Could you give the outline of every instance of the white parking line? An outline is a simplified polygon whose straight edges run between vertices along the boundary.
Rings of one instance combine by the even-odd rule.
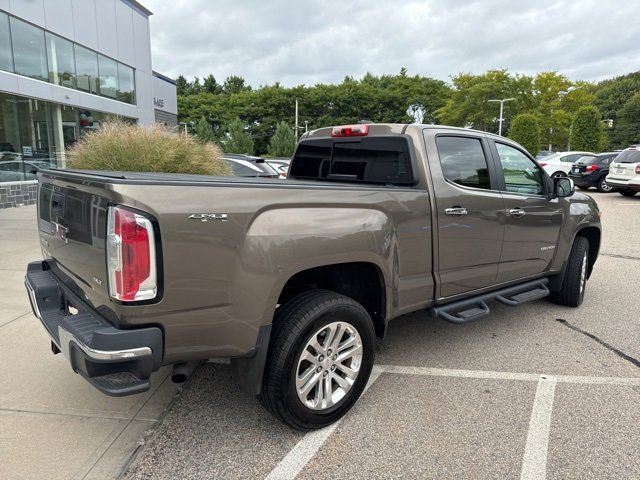
[[[391,373],[411,375],[523,381],[534,381],[538,382],[530,423],[521,476],[521,480],[545,479],[546,464],[551,414],[556,383],[613,385],[626,386],[640,386],[640,378],[575,376],[563,375],[555,376],[526,373],[436,368],[409,366],[383,365],[374,365],[371,376],[364,390],[363,395],[382,373]],[[292,480],[299,474],[340,424],[341,420],[325,428],[307,433],[267,476],[265,480]]]
[[[546,477],[546,467],[548,452],[549,436],[556,382],[556,378],[549,376],[540,376],[535,396],[529,427],[521,473],[521,480],[544,480]]]
[[[340,420],[325,428],[307,433],[281,461],[276,466],[269,474],[265,480],[293,480],[302,470],[330,436],[340,423]],[[383,370],[375,366],[362,394],[363,396],[369,388],[378,378]]]

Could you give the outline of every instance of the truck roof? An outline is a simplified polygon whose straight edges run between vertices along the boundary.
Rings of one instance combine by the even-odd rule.
[[[405,133],[407,129],[426,129],[449,130],[464,132],[471,132],[478,133],[496,138],[505,138],[492,133],[474,129],[444,125],[422,124],[379,123],[366,123],[369,127],[369,136],[374,135],[379,135],[400,134]],[[312,130],[304,134],[300,139],[313,138],[322,138],[331,137],[332,131],[335,126],[330,126]]]

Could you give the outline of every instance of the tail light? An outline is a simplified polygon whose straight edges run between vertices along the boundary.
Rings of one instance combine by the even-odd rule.
[[[596,165],[591,164],[586,167],[586,172],[590,173],[596,171],[600,169],[600,167]]]
[[[637,165],[636,165],[635,169],[635,173],[639,175],[640,175],[640,164],[639,164]]]
[[[547,162],[538,162],[539,166],[541,167],[545,167],[547,164]]]
[[[339,126],[333,127],[331,135],[333,137],[365,136],[368,135],[369,129],[369,124],[357,124],[355,125],[351,125]]]
[[[156,253],[154,236],[152,223],[147,217],[120,207],[109,207],[107,231],[107,254],[109,289],[111,297],[124,302],[153,299],[157,293]]]

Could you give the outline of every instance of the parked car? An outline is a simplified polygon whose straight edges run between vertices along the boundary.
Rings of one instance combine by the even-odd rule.
[[[558,152],[539,160],[539,165],[542,166],[547,174],[553,178],[568,176],[574,162],[585,156],[590,156],[595,157],[595,153],[589,152],[570,151],[566,152]]]
[[[291,160],[286,158],[271,158],[266,161],[280,174],[280,178],[286,178],[287,176]]]
[[[129,395],[149,390],[151,373],[164,365],[174,365],[173,379],[183,381],[193,362],[211,358],[229,359],[236,380],[278,418],[300,431],[321,428],[341,418],[362,394],[374,364],[376,337],[382,340],[392,318],[426,308],[432,316],[460,325],[488,316],[491,300],[512,306],[548,296],[558,304],[576,307],[582,303],[587,282],[598,256],[601,234],[599,207],[591,197],[574,191],[570,178],[550,179],[523,147],[506,138],[479,131],[433,125],[361,124],[317,129],[301,136],[286,181],[268,183],[259,179],[150,173],[51,170],[39,172],[38,228],[44,259],[29,264],[25,282],[33,311],[50,335],[53,353],[62,352],[76,373],[108,395]]]
[[[248,163],[252,165],[263,173],[258,176],[262,177],[279,178],[280,176],[279,172],[267,162],[264,158],[260,157],[247,155],[243,154],[231,154],[227,153],[222,157],[228,161],[236,161],[236,163],[243,162],[244,164]],[[251,175],[240,175],[243,176],[253,176]]]
[[[536,160],[539,160],[550,155],[552,155],[556,152],[549,150],[540,150],[536,156]]]
[[[613,161],[610,166],[610,171],[606,179],[607,184],[614,190],[624,196],[633,196],[640,191],[640,148],[635,145],[622,151]]]
[[[592,156],[583,156],[574,163],[569,174],[569,176],[580,189],[587,190],[593,186],[600,192],[612,192],[611,186],[606,182],[606,178],[609,172],[609,164],[618,156],[619,152],[607,152]]]
[[[279,178],[278,173],[272,167],[265,163],[253,162],[243,159],[226,157],[222,157],[232,169],[234,176],[243,177]]]
[[[4,160],[0,162],[0,182],[6,182],[30,180],[36,180],[36,173],[41,169],[52,168],[49,162],[35,160],[28,162],[20,160]]]

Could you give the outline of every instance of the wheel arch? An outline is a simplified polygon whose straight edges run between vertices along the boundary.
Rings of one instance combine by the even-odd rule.
[[[600,247],[601,239],[601,232],[600,228],[593,226],[587,226],[580,229],[576,232],[574,239],[580,236],[585,237],[589,244],[589,258],[588,277],[590,277],[596,260],[598,256]]]

